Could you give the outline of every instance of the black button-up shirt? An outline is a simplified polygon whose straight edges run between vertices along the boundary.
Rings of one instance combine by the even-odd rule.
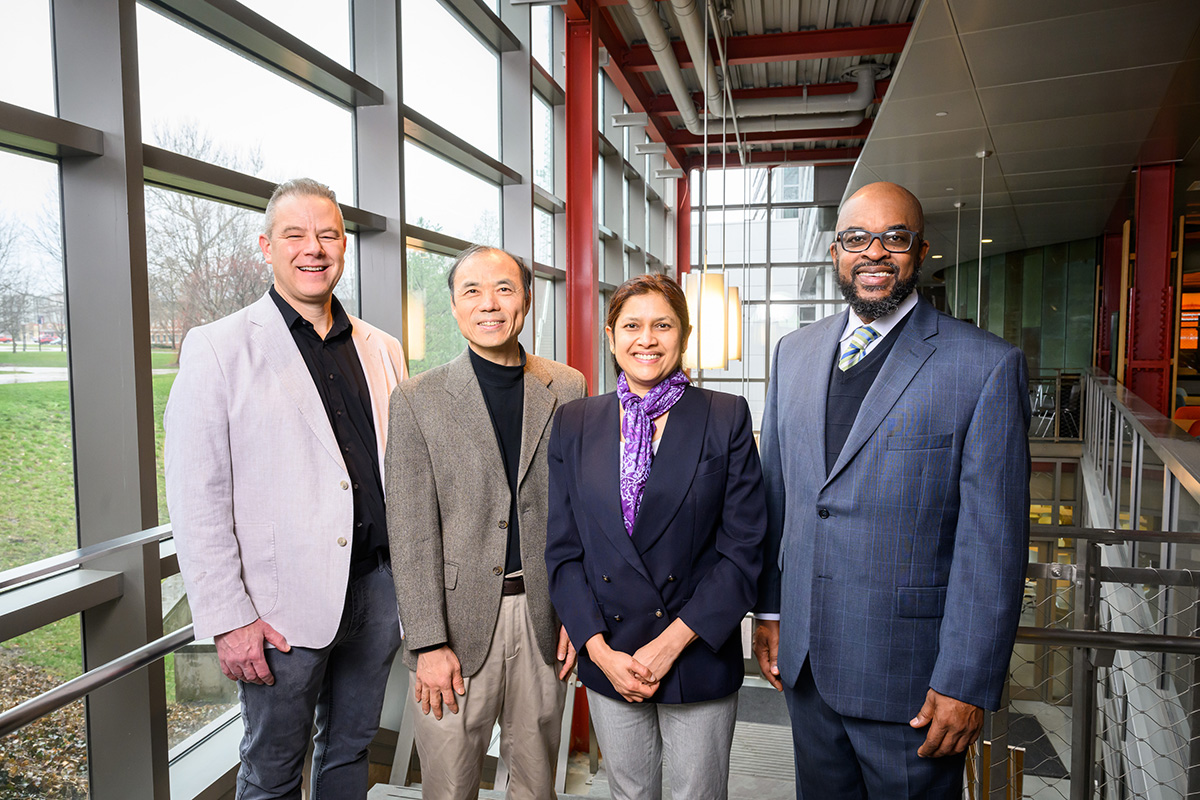
[[[331,309],[334,323],[323,340],[312,325],[271,287],[270,294],[279,309],[306,364],[325,409],[352,483],[354,518],[351,560],[351,578],[358,577],[377,567],[381,558],[388,558],[388,541],[382,482],[369,386],[351,335],[352,329],[348,315],[336,297],[332,298]],[[307,491],[307,487],[294,487],[297,492]]]

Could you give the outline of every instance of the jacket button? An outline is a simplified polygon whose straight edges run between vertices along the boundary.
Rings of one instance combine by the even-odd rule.
[[[618,622],[622,621],[622,616],[618,614],[613,617],[614,621]]]
[[[822,519],[826,519],[831,515],[827,508],[821,508],[818,512],[818,516]]]
[[[659,610],[656,610],[655,615],[657,618],[661,618],[663,616],[663,612],[661,609],[657,609]]]
[[[349,484],[348,482],[343,480],[340,484],[340,488],[344,490],[350,489],[349,488]]]
[[[498,576],[502,574],[503,570],[501,566],[497,566],[492,569],[494,574]]]
[[[339,537],[337,540],[337,544],[342,547],[346,546],[347,544],[347,540],[343,537]]]
[[[611,581],[610,577],[606,574],[602,576],[603,581],[606,582],[611,582]]]
[[[669,582],[674,582],[676,579],[674,575],[668,575],[667,580]]]
[[[497,526],[501,529],[506,529],[508,526],[508,522],[505,520],[500,520]]]

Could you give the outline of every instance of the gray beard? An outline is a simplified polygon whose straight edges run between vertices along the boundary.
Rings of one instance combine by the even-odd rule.
[[[844,280],[841,274],[840,263],[835,265],[836,280],[843,296],[855,313],[862,319],[878,320],[896,310],[899,306],[915,289],[920,277],[920,263],[915,265],[912,275],[906,279],[898,279],[887,296],[879,299],[864,299],[857,294],[854,282],[853,269],[848,280]],[[895,265],[885,260],[861,262],[858,266],[889,266],[899,272]]]

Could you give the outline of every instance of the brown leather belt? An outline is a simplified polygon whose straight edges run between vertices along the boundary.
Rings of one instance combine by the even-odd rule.
[[[523,577],[519,577],[505,578],[503,582],[502,596],[517,595],[525,592],[525,587]]]

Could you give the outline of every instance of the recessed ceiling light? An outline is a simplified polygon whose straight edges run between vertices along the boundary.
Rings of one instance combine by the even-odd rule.
[[[943,256],[939,254],[938,255],[934,255],[930,258],[935,259],[939,259],[943,258]]]
[[[944,111],[940,111],[935,113],[936,118],[937,117],[944,117],[948,116],[948,112]]]
[[[956,190],[952,187],[946,187],[945,191],[949,192],[953,192]]]
[[[985,244],[992,243],[994,239],[987,238],[983,238],[985,239],[981,239],[981,243]]]

